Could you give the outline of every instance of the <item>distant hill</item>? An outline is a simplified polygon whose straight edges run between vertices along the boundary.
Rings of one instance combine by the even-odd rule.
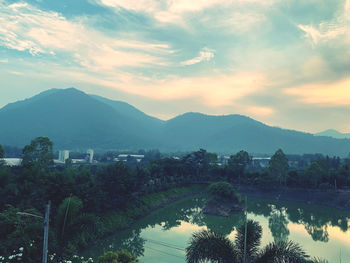
[[[271,154],[275,152],[278,148],[282,148],[285,152],[298,154],[307,153],[319,153],[344,156],[348,154],[350,150],[350,139],[344,139],[341,140],[328,137],[319,137],[311,134],[269,126],[245,116],[238,115],[210,116],[198,113],[186,113],[186,114],[178,116],[166,122],[164,133],[167,138],[173,138],[168,142],[172,148],[179,147],[183,150],[203,148],[218,152],[235,152],[244,149],[252,153],[264,153]]]
[[[132,145],[136,148],[145,147],[158,146],[155,140],[158,129],[152,129],[152,125],[148,126],[141,125],[140,118],[133,118],[129,115],[125,113],[125,107],[120,109],[103,102],[74,88],[60,90],[52,90],[45,92],[26,100],[10,104],[0,110],[0,143],[15,146],[22,146],[29,143],[30,140],[38,136],[48,136],[55,144],[56,148],[61,148],[76,149],[90,147],[104,149],[114,148],[129,149]],[[148,118],[146,114],[143,118]]]
[[[198,113],[187,113],[176,117],[167,121],[163,121],[148,115],[124,102],[111,100],[95,95],[89,95],[72,87],[68,89],[55,89],[46,91],[26,100],[9,104],[0,109],[0,144],[22,147],[38,136],[48,136],[54,143],[55,149],[69,149],[73,150],[90,148],[105,150],[117,149],[122,150],[153,149],[157,148],[163,151],[192,151],[201,148],[221,153],[232,153],[243,149],[253,153],[264,153],[271,154],[281,147],[286,153],[320,153],[345,156],[350,152],[350,139],[337,139],[268,126],[262,123],[245,116],[237,115],[211,116]]]
[[[342,133],[336,130],[332,129],[329,129],[322,132],[314,134],[317,136],[326,136],[338,139],[350,139],[350,133]]]

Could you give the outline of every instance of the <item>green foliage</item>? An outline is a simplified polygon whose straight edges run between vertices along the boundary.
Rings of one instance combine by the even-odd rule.
[[[71,196],[71,197],[64,199],[58,208],[57,216],[56,220],[58,232],[60,232],[60,239],[64,240],[64,236],[66,232],[69,232],[75,220],[79,215],[80,212],[83,207],[83,203],[79,198],[75,196]]]
[[[224,182],[215,182],[217,183],[212,183],[209,187],[209,192],[215,197],[217,197],[232,200],[236,200],[236,201],[240,200],[239,196],[238,194],[230,183]]]
[[[258,249],[260,245],[261,241],[262,233],[262,228],[257,221],[249,220],[247,222],[247,243],[246,241],[247,247],[246,249],[247,253],[247,258],[248,262],[251,262],[258,254]],[[237,228],[237,232],[235,240],[235,246],[238,252],[237,256],[238,258],[241,262],[243,261],[244,253],[244,246],[245,228],[245,224],[242,224],[241,226]]]
[[[17,217],[16,211],[30,211],[41,214],[45,203],[50,199],[52,203],[50,230],[50,251],[56,251],[59,256],[59,260],[74,254],[92,241],[119,228],[124,227],[146,212],[180,196],[193,191],[204,191],[203,184],[197,188],[187,186],[197,182],[220,181],[211,186],[211,193],[219,198],[240,200],[231,185],[221,181],[232,175],[232,171],[225,167],[216,165],[217,156],[202,150],[187,155],[181,159],[166,158],[153,161],[145,167],[129,167],[123,163],[116,163],[109,165],[84,166],[68,165],[64,167],[57,167],[51,166],[52,143],[45,137],[40,137],[33,140],[24,150],[24,161],[21,167],[0,166],[0,251],[3,255],[24,246],[24,251],[29,258],[28,262],[38,262],[37,258],[40,253],[39,243],[42,237],[42,226],[39,219]],[[291,177],[295,186],[316,186],[320,187],[324,184],[334,186],[335,182],[339,186],[350,185],[350,162],[340,164],[336,158],[320,158],[317,163],[323,171],[322,175],[314,178],[314,183],[301,172],[296,170]],[[267,187],[275,187],[277,179],[274,174],[254,173],[246,172],[243,182],[248,184],[263,185]],[[309,233],[318,240],[326,240],[327,234],[315,221],[306,226]],[[348,229],[345,220],[341,225],[342,229]],[[34,240],[32,247],[27,244]],[[242,151],[238,156],[246,156]],[[274,225],[281,227],[275,221]]]
[[[286,241],[288,242],[272,243],[268,244],[261,252],[256,261],[256,263],[267,263],[284,262],[303,263],[307,263],[309,256],[305,252],[300,246],[300,245],[295,243],[291,241]]]
[[[186,249],[186,261],[189,263],[200,263],[208,261],[226,263],[243,262],[244,248],[244,239],[245,227],[243,224],[237,231],[235,243],[231,242],[226,236],[219,235],[207,230],[193,233],[188,246]],[[256,222],[249,220],[247,223],[247,262],[264,263],[286,262],[301,263],[307,263],[309,257],[299,245],[291,241],[276,243],[271,243],[261,250],[259,249],[262,233],[262,227]]]
[[[41,258],[42,240],[42,220],[39,218],[17,215],[20,210],[8,205],[0,214],[0,255],[4,256],[7,258],[12,255],[21,253],[28,263],[40,262]],[[40,214],[39,212],[33,209],[23,211],[25,212],[35,214]]]
[[[112,251],[104,253],[103,255],[99,257],[97,263],[136,263],[140,262],[136,259],[136,257],[132,255],[132,254],[125,250],[121,250],[123,251],[113,252]]]
[[[229,170],[235,174],[239,175],[239,176],[243,175],[245,169],[247,165],[251,162],[251,158],[248,153],[248,152],[242,150],[240,151],[234,155],[231,155],[229,160],[228,161],[228,166]]]
[[[280,149],[275,152],[275,153],[271,158],[269,162],[269,170],[272,176],[278,181],[281,186],[282,182],[286,185],[287,176],[289,167],[287,158],[281,149]]]
[[[22,151],[23,155],[22,165],[26,167],[30,167],[34,165],[38,166],[40,168],[48,168],[50,164],[51,166],[53,163],[53,152],[52,150],[53,144],[48,137],[37,137],[36,139],[32,140],[30,144],[25,146]]]
[[[4,158],[4,150],[1,144],[0,145],[0,159],[3,158]]]
[[[131,201],[133,197],[132,194],[136,189],[137,181],[134,174],[128,166],[121,162],[116,163],[108,166],[98,172],[96,180],[97,187],[99,187],[101,191],[100,200],[102,207],[108,209],[112,207],[124,207],[127,203]]]
[[[189,243],[191,244],[186,248],[186,261],[189,263],[197,263],[209,261],[216,262],[229,263],[233,262],[233,259],[237,257],[237,252],[235,246],[230,240],[223,236],[209,230],[203,230],[198,232],[193,233]]]

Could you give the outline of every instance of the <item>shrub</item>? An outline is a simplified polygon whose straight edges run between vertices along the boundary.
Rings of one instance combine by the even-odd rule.
[[[212,183],[209,187],[209,191],[213,196],[217,198],[217,197],[227,199],[238,201],[240,200],[240,198],[238,194],[230,183],[224,182],[219,182],[215,183]]]

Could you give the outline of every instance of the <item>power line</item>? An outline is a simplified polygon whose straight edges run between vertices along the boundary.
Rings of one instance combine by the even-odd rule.
[[[144,239],[147,241],[151,243],[159,245],[173,249],[179,250],[182,251],[187,251],[183,248],[179,247],[179,246],[168,243],[161,241],[154,240],[150,239]]]
[[[160,250],[153,248],[145,246],[144,245],[145,248],[153,250],[158,252],[161,253],[172,256],[177,257],[183,259],[185,259],[183,257],[173,254]]]

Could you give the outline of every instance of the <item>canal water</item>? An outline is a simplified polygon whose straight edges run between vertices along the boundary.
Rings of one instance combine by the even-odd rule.
[[[236,228],[244,222],[244,213],[232,213],[228,218],[206,215],[201,212],[206,200],[204,196],[198,195],[175,202],[164,208],[159,209],[134,223],[131,227],[123,231],[119,231],[105,239],[97,242],[85,252],[85,256],[96,258],[106,251],[126,249],[138,256],[140,262],[149,263],[185,263],[185,249],[193,232],[203,229],[208,229],[226,235],[234,241]],[[247,217],[259,222],[263,229],[262,242],[261,247],[274,241],[292,240],[300,244],[309,255],[326,259],[331,263],[342,262],[350,262],[350,216],[349,212],[328,207],[309,205],[303,203],[263,200],[248,198]]]

